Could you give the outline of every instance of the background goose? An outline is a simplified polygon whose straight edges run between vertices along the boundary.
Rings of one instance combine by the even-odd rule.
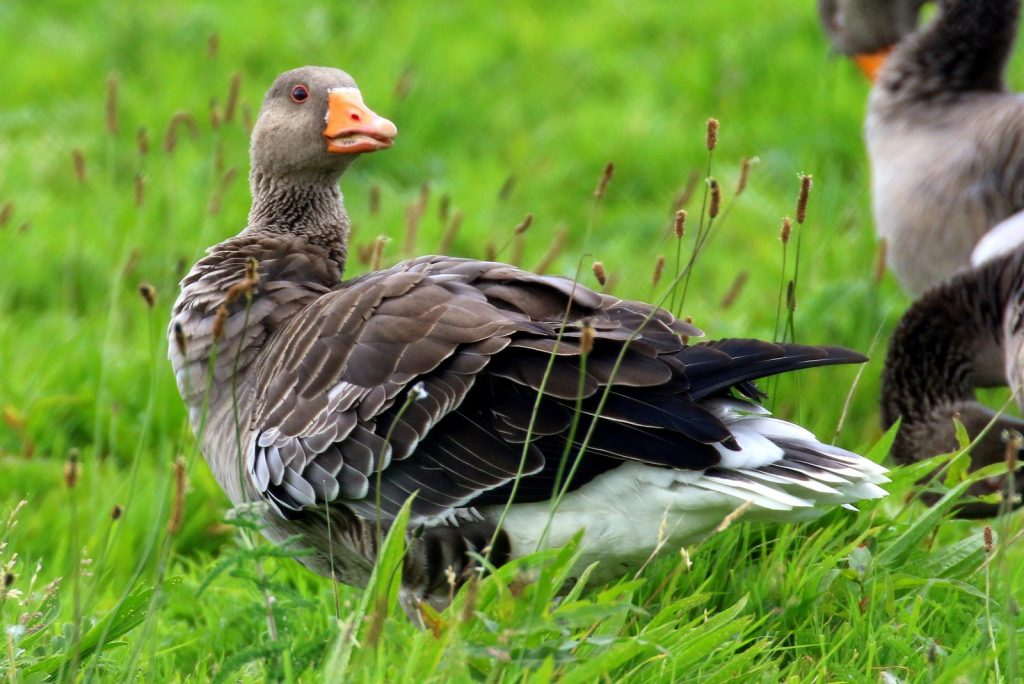
[[[820,507],[883,496],[884,469],[860,456],[820,442],[796,425],[768,417],[752,380],[798,368],[863,361],[863,356],[841,348],[788,345],[737,339],[688,346],[683,338],[701,331],[650,305],[601,295],[563,278],[536,275],[508,265],[438,256],[420,258],[342,282],[349,226],[336,181],[357,154],[390,147],[397,129],[366,107],[352,78],[336,69],[306,67],[281,74],[267,93],[251,138],[253,204],[246,229],[212,248],[185,276],[172,314],[170,358],[203,453],[232,502],[266,502],[266,534],[276,540],[300,533],[315,553],[300,560],[314,570],[360,586],[367,580],[375,555],[375,521],[388,524],[413,493],[412,523],[420,529],[405,563],[403,593],[442,604],[448,599],[447,568],[459,575],[468,561],[466,551],[489,547],[498,564],[544,544],[556,545],[586,527],[584,564],[600,558],[605,578],[651,554],[664,515],[670,541],[682,544],[708,532],[736,507],[751,500],[750,514],[761,519],[801,519],[820,514]],[[572,469],[571,484],[544,540],[553,491]],[[495,527],[518,474],[522,476],[503,527]],[[589,438],[589,447],[576,464],[574,448]],[[572,427],[577,398],[583,415],[575,432]]]
[[[920,8],[927,0],[819,0],[818,5],[819,16],[832,48],[840,53],[851,57],[870,79],[874,80],[885,60],[897,43],[916,29]]]
[[[870,98],[865,132],[872,171],[873,212],[878,235],[887,241],[889,265],[904,289],[915,297],[968,265],[972,248],[991,227],[1024,208],[1024,99],[1005,90],[1004,71],[1016,35],[1020,0],[939,0],[936,16],[925,27],[901,40],[880,70]],[[909,31],[921,1],[859,2],[832,0],[819,3],[824,24],[834,47],[843,53],[876,52]]]
[[[976,400],[975,389],[981,387],[1010,386],[1019,405],[1024,406],[1024,223],[1017,215],[993,229],[973,253],[974,267],[926,293],[906,312],[891,340],[883,378],[882,401],[883,420],[887,428],[900,418],[902,422],[891,452],[898,463],[907,463],[958,449],[953,419],[956,415],[974,439],[995,419],[995,423],[971,452],[973,468],[1003,461],[1007,455],[1003,432],[1008,429],[1024,433],[1024,419],[996,413]],[[983,517],[997,514],[998,506],[976,503],[963,506],[959,513],[966,517]],[[999,477],[973,486],[974,495],[990,494],[1006,485]]]

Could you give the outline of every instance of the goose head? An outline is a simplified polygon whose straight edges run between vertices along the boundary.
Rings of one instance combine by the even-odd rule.
[[[917,28],[919,10],[926,0],[818,0],[819,17],[832,48],[837,52],[851,57],[870,79],[874,80],[894,46]]]
[[[252,133],[250,151],[254,170],[278,177],[313,175],[339,176],[359,154],[390,148],[397,134],[397,128],[392,122],[372,111],[364,102],[360,91],[352,77],[336,68],[306,66],[282,73],[268,90]]]

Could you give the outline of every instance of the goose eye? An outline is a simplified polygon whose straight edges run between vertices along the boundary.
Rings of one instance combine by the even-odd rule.
[[[308,99],[309,95],[307,87],[303,85],[296,85],[291,92],[291,99],[297,103],[301,103]]]

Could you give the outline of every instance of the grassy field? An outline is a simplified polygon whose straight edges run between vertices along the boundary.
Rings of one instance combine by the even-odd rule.
[[[814,524],[765,529],[739,522],[691,549],[671,550],[636,576],[609,587],[578,587],[565,599],[554,599],[573,550],[537,555],[464,591],[428,631],[417,632],[393,603],[393,557],[366,593],[317,578],[255,535],[244,518],[226,519],[228,504],[196,449],[166,358],[165,328],[179,278],[205,247],[241,229],[248,206],[247,131],[265,89],[279,71],[307,63],[340,66],[355,75],[371,108],[395,121],[401,131],[394,150],[360,160],[341,185],[355,225],[355,255],[385,235],[384,262],[437,250],[444,240],[453,254],[506,259],[580,278],[592,287],[591,261],[603,261],[616,295],[659,297],[676,268],[676,240],[668,237],[675,202],[695,177],[684,259],[695,237],[709,156],[704,140],[707,117],[721,120],[720,141],[709,162],[723,192],[723,210],[707,249],[694,268],[684,309],[711,336],[774,336],[781,281],[792,276],[797,236],[789,243],[784,276],[780,219],[793,214],[800,173],[815,178],[801,244],[794,329],[798,342],[845,344],[873,356],[856,383],[856,367],[814,370],[774,386],[773,408],[847,447],[886,456],[876,405],[886,340],[907,303],[890,276],[878,279],[860,126],[868,86],[848,63],[830,59],[810,1],[507,3],[502,9],[422,2],[312,3],[83,3],[0,3],[0,254],[0,568],[0,674],[6,681],[573,682],[764,681],[1020,681],[1019,609],[1024,578],[1020,515],[993,521],[994,537],[987,545],[983,523],[958,522],[909,500],[919,470],[897,473],[888,501],[830,514]],[[594,201],[594,187],[609,160],[616,166],[603,201]],[[745,192],[735,197],[741,161],[756,157]],[[657,256],[669,259],[662,283],[651,284]],[[963,487],[955,476],[935,484],[956,497]],[[151,309],[139,294],[141,282],[158,293]],[[519,239],[512,233],[529,212],[534,223]],[[354,257],[350,275],[369,267]]]

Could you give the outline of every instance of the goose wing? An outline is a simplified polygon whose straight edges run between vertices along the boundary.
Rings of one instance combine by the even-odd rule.
[[[759,396],[750,380],[796,368],[864,360],[861,356],[840,348],[773,344],[751,340],[727,340],[687,347],[681,336],[701,334],[699,330],[650,305],[613,299],[561,278],[538,276],[503,264],[427,256],[350,282],[307,307],[271,339],[261,357],[251,438],[245,453],[245,471],[256,489],[285,515],[326,503],[343,502],[364,517],[391,517],[414,491],[413,516],[418,521],[446,521],[463,509],[507,500],[515,486],[516,501],[545,500],[569,470],[562,457],[586,443],[587,451],[574,467],[576,486],[628,459],[692,471],[720,464],[723,450],[739,448],[728,427],[703,401],[711,397]],[[585,326],[594,333],[593,349],[584,358],[581,347]]]

